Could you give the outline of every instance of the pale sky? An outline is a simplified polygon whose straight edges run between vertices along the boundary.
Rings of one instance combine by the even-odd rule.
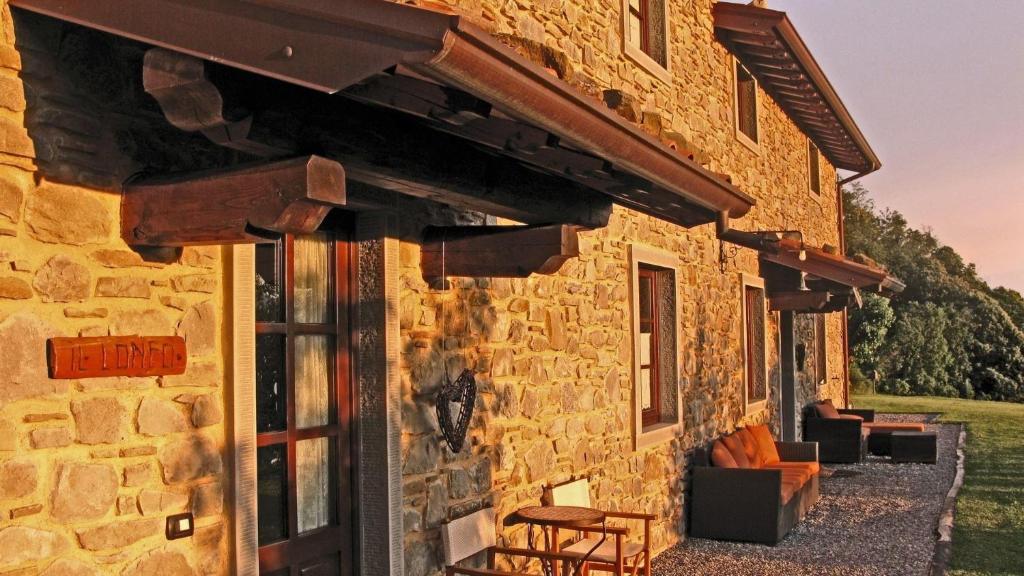
[[[914,227],[930,227],[939,240],[955,248],[968,261],[975,263],[981,275],[994,286],[1004,285],[1024,292],[1024,49],[1024,0],[768,0],[768,7],[787,13],[883,163],[881,170],[860,180],[878,205],[899,210]]]

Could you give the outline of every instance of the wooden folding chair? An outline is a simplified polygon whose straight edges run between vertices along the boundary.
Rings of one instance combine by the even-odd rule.
[[[597,526],[578,530],[575,540],[567,546],[553,550],[561,554],[581,558],[597,546],[584,567],[584,574],[589,574],[590,570],[610,572],[618,576],[628,575],[633,576],[650,576],[651,546],[651,523],[656,517],[650,514],[642,513],[603,511],[608,518],[643,521],[644,529],[642,542],[628,541],[629,529],[623,526],[610,525],[606,527]],[[547,487],[546,504],[560,506],[577,506],[591,508],[589,481],[586,477]],[[603,528],[613,539],[609,538],[599,545]],[[556,533],[553,539],[557,548],[559,539]]]
[[[447,576],[463,575],[468,576],[517,576],[539,574],[522,570],[512,572],[495,569],[495,561],[498,556],[517,557],[522,558],[524,567],[531,558],[549,562],[554,565],[573,562],[577,557],[548,551],[500,547],[496,545],[496,532],[495,513],[493,508],[487,508],[452,521],[442,526],[442,536]],[[487,552],[487,568],[458,567],[458,563],[485,550]]]

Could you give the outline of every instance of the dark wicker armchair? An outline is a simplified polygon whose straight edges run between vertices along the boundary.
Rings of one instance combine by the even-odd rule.
[[[866,455],[869,431],[869,427],[864,426],[865,422],[873,422],[875,415],[874,410],[842,409],[835,409],[829,399],[809,405],[805,411],[803,423],[803,437],[806,442],[818,442],[820,462],[829,463],[860,463]],[[837,413],[832,415],[828,408]]]

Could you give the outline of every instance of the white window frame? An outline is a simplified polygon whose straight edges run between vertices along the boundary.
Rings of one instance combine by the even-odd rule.
[[[763,368],[765,372],[765,398],[751,402],[748,396],[747,354],[749,345],[747,337],[747,325],[748,315],[754,312],[747,309],[746,298],[746,287],[754,287],[765,291],[765,282],[763,278],[747,274],[741,274],[740,298],[742,311],[741,326],[742,356],[743,373],[742,390],[744,414],[748,416],[759,413],[766,408],[770,394],[770,385],[767,352],[768,327],[767,308],[767,297],[765,293],[765,305],[760,312],[765,326],[764,335],[766,341],[764,348],[766,356]]]
[[[649,73],[665,83],[671,83],[672,79],[671,68],[671,46],[669,34],[669,6],[670,0],[661,0],[663,12],[663,36],[665,43],[665,65],[663,66],[642,50],[630,42],[629,11],[629,0],[621,0],[621,27],[622,49],[624,55]]]
[[[630,293],[631,335],[633,350],[633,389],[632,393],[633,411],[633,437],[635,450],[662,443],[682,434],[683,430],[682,391],[678,389],[680,381],[680,365],[677,357],[674,380],[677,391],[676,422],[664,422],[647,427],[643,427],[640,388],[640,348],[638,336],[639,330],[639,292],[638,271],[641,264],[649,265],[672,270],[675,274],[676,315],[673,327],[676,333],[676,353],[678,357],[679,274],[680,257],[676,254],[644,245],[630,244],[628,249]]]
[[[760,86],[756,77],[737,58],[732,57],[731,75],[732,79],[734,132],[737,140],[755,153],[760,154],[760,147],[759,143],[762,138],[762,128],[760,122],[760,117],[761,99],[759,93]],[[755,132],[757,136],[756,142],[740,130],[739,111],[739,89],[738,68],[743,67],[751,77],[754,83],[754,114]]]

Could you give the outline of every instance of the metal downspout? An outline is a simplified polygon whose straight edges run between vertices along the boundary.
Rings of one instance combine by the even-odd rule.
[[[837,211],[840,254],[846,255],[844,212],[842,188],[845,184],[849,183],[877,170],[881,166],[874,165],[868,170],[862,171],[844,179],[837,181],[836,189],[838,202]],[[844,307],[842,318],[843,327],[842,332],[843,356],[843,403],[846,407],[850,407],[850,358],[848,327],[848,310]]]

